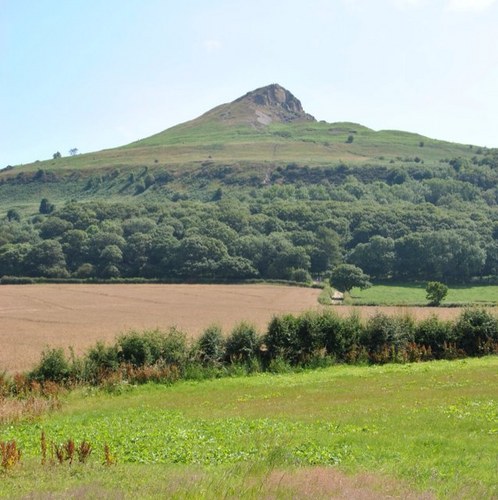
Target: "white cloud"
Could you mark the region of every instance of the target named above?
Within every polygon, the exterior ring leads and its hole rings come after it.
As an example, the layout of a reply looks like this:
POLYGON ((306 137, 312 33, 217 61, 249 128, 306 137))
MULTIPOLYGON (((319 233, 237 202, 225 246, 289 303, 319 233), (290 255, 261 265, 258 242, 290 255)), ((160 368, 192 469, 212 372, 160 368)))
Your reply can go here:
POLYGON ((446 10, 456 12, 482 11, 490 7, 494 4, 496 0, 448 0, 446 4, 446 10))
POLYGON ((210 53, 220 50, 222 47, 222 43, 218 40, 213 39, 209 39, 204 41, 203 44, 204 47, 207 52, 210 53))

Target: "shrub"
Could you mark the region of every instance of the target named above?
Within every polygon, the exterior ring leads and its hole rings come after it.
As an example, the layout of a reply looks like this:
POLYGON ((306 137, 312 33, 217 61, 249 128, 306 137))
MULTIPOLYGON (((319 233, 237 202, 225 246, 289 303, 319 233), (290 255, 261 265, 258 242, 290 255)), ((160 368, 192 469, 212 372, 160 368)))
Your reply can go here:
POLYGON ((28 277, 6 276, 2 276, 0 280, 0 284, 13 284, 17 285, 24 284, 31 284, 35 283, 35 279, 28 277))
MULTIPOLYGON (((147 174, 144 179, 144 183, 145 189, 149 188, 151 186, 155 183, 155 176, 154 178, 153 174, 147 174)), ((157 160, 156 161, 157 163, 157 160)))
POLYGON ((220 325, 210 325, 203 333, 197 342, 197 355, 203 363, 212 364, 220 363, 224 357, 225 352, 224 340, 222 334, 220 325))
POLYGON ((292 371, 291 367, 287 360, 280 356, 277 356, 271 360, 267 369, 271 373, 277 374, 282 373, 288 373, 292 371))
POLYGON ((337 357, 356 362, 358 362, 363 355, 363 350, 360 354, 359 347, 361 337, 362 339, 364 328, 361 319, 358 313, 354 312, 347 317, 342 319, 340 323, 340 330, 339 334, 341 339, 337 344, 338 347, 343 343, 343 352, 342 356, 339 352, 335 353, 337 357))
POLYGON ((460 316, 455 325, 455 335, 458 347, 464 350, 467 355, 472 356, 486 354, 494 351, 494 344, 498 342, 498 324, 496 318, 484 309, 474 308, 468 308, 460 316))
POLYGON ((171 327, 168 332, 162 334, 161 343, 161 360, 167 364, 174 364, 183 367, 187 361, 188 355, 188 347, 186 334, 182 332, 174 327, 171 327))
POLYGON ((303 283, 308 283, 312 281, 312 280, 311 276, 307 270, 299 268, 295 269, 292 269, 289 273, 289 279, 296 282, 303 283))
POLYGON ((379 313, 368 320, 367 324, 362 337, 362 342, 368 349, 373 357, 372 360, 375 362, 397 361, 397 353, 406 348, 407 344, 413 340, 414 334, 414 323, 412 318, 407 316, 399 317, 390 317, 382 313, 379 313), (381 355, 380 359, 377 355, 381 355))
POLYGON ((96 271, 94 266, 92 264, 88 263, 84 263, 78 267, 74 274, 78 277, 81 278, 89 278, 95 276, 96 271))
POLYGON ((119 338, 117 343, 119 350, 119 360, 125 363, 129 363, 134 366, 143 366, 152 364, 154 359, 151 349, 151 339, 146 337, 145 334, 141 334, 137 332, 131 332, 120 337, 119 338))
POLYGON ((344 320, 342 320, 334 313, 330 311, 322 313, 320 320, 320 327, 322 331, 322 338, 323 344, 328 354, 335 356, 336 358, 343 359, 345 352, 345 341, 343 327, 344 320))
POLYGON ((324 340, 324 315, 316 312, 306 312, 297 318, 296 332, 298 353, 301 361, 305 361, 312 354, 325 347, 324 340))
POLYGON ((83 378, 90 383, 97 384, 109 376, 113 372, 118 370, 119 364, 119 360, 118 351, 116 346, 107 346, 102 342, 98 342, 95 346, 89 349, 85 357, 83 373, 83 378))
POLYGON ((264 337, 264 343, 266 347, 269 358, 273 359, 280 357, 287 361, 291 360, 295 362, 299 348, 299 342, 297 333, 298 327, 298 321, 293 315, 286 315, 279 317, 277 316, 273 317, 268 327, 268 331, 264 337))
POLYGON ((183 366, 187 360, 188 354, 188 349, 186 335, 175 328, 171 328, 168 332, 164 332, 157 330, 146 331, 142 333, 132 332, 122 336, 118 340, 119 356, 119 361, 132 364, 135 367, 155 364, 159 362, 165 364, 175 364, 179 366, 183 366))
POLYGON ((67 382, 71 373, 70 366, 62 348, 54 348, 52 349, 45 349, 42 353, 40 362, 29 375, 29 379, 41 382, 50 381, 61 383, 67 382))
POLYGON ((226 359, 232 363, 235 362, 242 362, 246 363, 252 360, 256 357, 260 342, 256 330, 254 326, 246 322, 242 322, 235 326, 226 340, 225 351, 226 359))
POLYGON ((432 316, 419 322, 418 323, 415 328, 414 337, 415 342, 419 345, 430 347, 433 354, 436 358, 444 357, 445 345, 455 341, 454 333, 451 322, 441 320, 435 315, 432 316))

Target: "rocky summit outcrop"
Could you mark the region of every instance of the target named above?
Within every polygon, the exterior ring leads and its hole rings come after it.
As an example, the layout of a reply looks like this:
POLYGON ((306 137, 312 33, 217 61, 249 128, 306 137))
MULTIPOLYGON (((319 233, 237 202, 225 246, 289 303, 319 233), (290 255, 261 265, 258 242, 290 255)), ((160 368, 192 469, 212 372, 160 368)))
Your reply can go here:
POLYGON ((314 117, 306 113, 303 108, 300 101, 290 92, 278 84, 272 84, 252 91, 234 101, 234 103, 242 103, 246 102, 250 107, 256 107, 256 114, 259 115, 259 121, 264 123, 266 121, 270 122, 275 121, 288 122, 297 120, 301 120, 315 121, 314 117))
POLYGON ((267 86, 259 88, 248 93, 230 103, 224 104, 213 109, 201 117, 202 120, 209 119, 218 120, 227 125, 232 126, 243 124, 248 124, 257 128, 274 123, 287 123, 297 121, 315 121, 314 117, 306 113, 303 108, 300 101, 290 92, 278 84, 272 84, 267 86))

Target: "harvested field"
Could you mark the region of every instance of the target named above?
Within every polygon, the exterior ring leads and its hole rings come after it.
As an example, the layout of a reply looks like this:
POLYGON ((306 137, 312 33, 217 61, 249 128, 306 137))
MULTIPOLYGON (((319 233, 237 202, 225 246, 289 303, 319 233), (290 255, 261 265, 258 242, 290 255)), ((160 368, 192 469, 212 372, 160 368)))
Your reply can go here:
POLYGON ((44 347, 72 346, 78 354, 98 340, 111 341, 118 335, 131 329, 166 328, 174 325, 192 335, 197 335, 211 323, 219 323, 226 331, 242 320, 248 320, 262 330, 274 314, 290 312, 296 313, 317 307, 318 289, 263 285, 155 285, 151 284, 131 285, 71 285, 47 284, 43 285, 0 286, 0 370, 16 371, 29 369, 38 360, 44 347))
MULTIPOLYGON (((337 306, 331 306, 333 310, 337 312, 341 316, 347 316, 357 311, 363 319, 369 318, 380 312, 390 316, 397 315, 410 315, 416 320, 423 320, 435 314, 442 320, 451 320, 459 316, 462 310, 460 307, 432 307, 410 306, 358 306, 341 305, 337 306)), ((496 311, 495 307, 488 309, 492 312, 496 311)))
MULTIPOLYGON (((131 329, 164 328, 176 326, 194 337, 210 324, 219 323, 226 332, 242 319, 251 322, 263 331, 274 314, 295 313, 320 307, 317 300, 321 290, 271 285, 155 285, 151 284, 131 285, 72 285, 46 284, 44 285, 0 286, 0 370, 16 371, 29 369, 39 359, 41 351, 47 346, 73 347, 76 353, 80 353, 98 340, 111 341, 118 335, 131 329)), ((458 308, 342 306, 334 306, 333 310, 342 316, 348 315, 354 310, 366 319, 381 310, 387 314, 411 314, 419 320, 435 313, 444 319, 452 319, 461 312, 458 308)))

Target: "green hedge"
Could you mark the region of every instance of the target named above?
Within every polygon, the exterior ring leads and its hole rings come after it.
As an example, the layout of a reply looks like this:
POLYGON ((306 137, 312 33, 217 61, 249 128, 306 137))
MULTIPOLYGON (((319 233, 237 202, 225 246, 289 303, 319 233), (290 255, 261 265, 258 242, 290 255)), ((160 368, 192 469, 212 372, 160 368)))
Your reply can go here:
MULTIPOLYGON (((171 382, 180 378, 200 378, 260 370, 279 371, 308 366, 322 366, 334 362, 357 363, 377 363, 419 361, 491 354, 498 354, 498 320, 487 309, 471 308, 464 310, 455 321, 444 321, 435 316, 417 322, 410 316, 390 316, 380 313, 363 322, 356 314, 342 318, 332 311, 308 312, 297 316, 289 314, 274 317, 263 334, 258 334, 254 326, 244 322, 235 326, 227 336, 223 335, 220 326, 210 325, 197 340, 189 342, 186 334, 174 328, 164 331, 156 330, 140 332, 132 331, 119 337, 114 344, 107 346, 99 342, 79 359, 73 355, 68 359, 62 349, 48 349, 43 352, 39 363, 27 376, 27 380, 43 384, 48 381, 64 384, 80 382, 98 385, 110 381, 145 382, 151 380, 171 382)), ((3 377, 3 393, 9 391, 3 377)))

